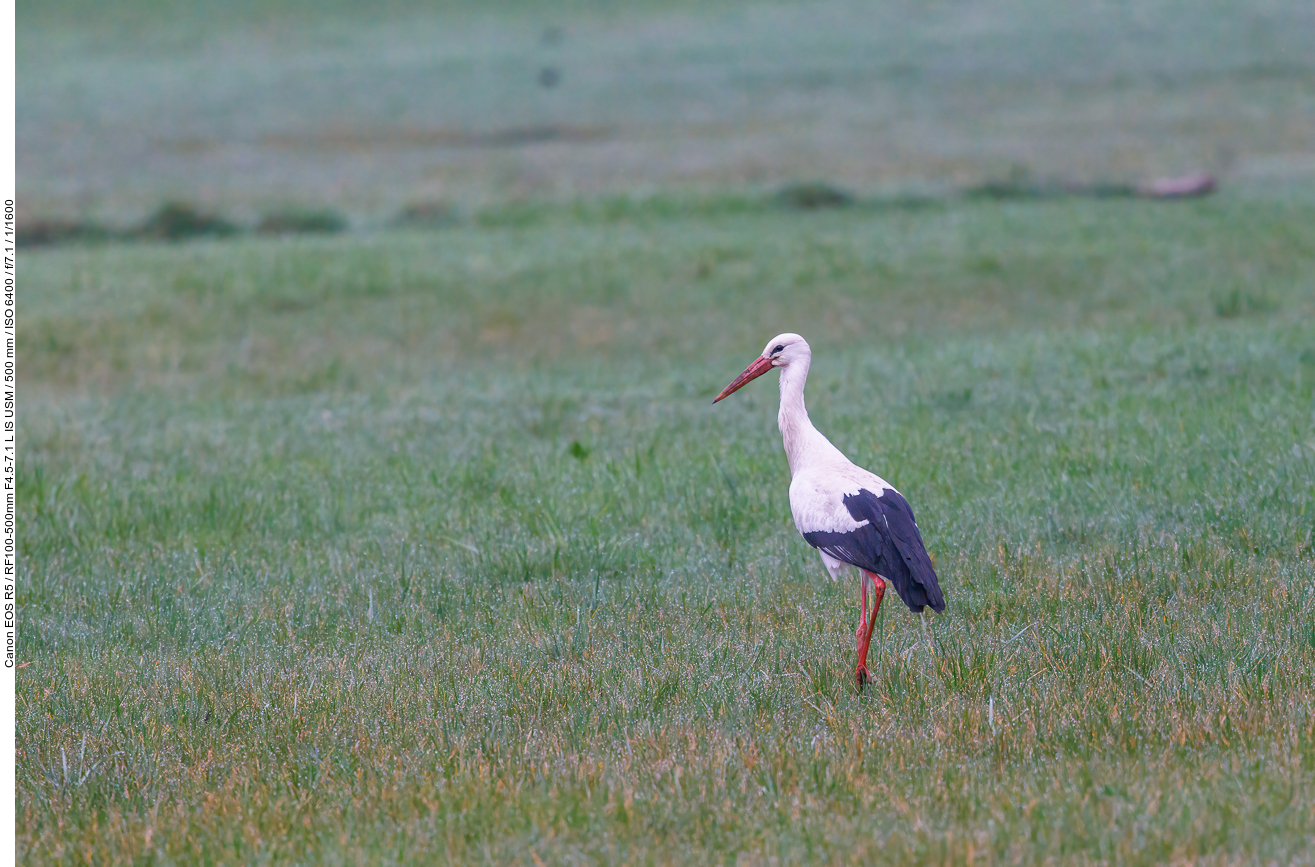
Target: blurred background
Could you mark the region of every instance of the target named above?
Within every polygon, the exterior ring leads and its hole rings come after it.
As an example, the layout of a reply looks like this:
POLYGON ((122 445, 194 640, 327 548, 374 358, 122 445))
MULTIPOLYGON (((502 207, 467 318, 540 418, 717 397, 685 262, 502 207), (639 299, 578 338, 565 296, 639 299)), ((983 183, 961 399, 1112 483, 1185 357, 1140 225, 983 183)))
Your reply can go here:
POLYGON ((328 209, 357 227, 404 219, 459 219, 493 204, 680 190, 766 189, 821 180, 858 195, 936 195, 981 185, 1020 182, 1106 188, 1204 170, 1240 191, 1307 195, 1315 178, 1315 4, 1298 0, 1047 3, 1036 0, 968 0, 768 2, 412 2, 133 0, 111 4, 45 0, 18 4, 18 160, 21 213, 28 220, 89 220, 120 227, 142 220, 167 201, 185 201, 243 222, 280 209, 328 209))

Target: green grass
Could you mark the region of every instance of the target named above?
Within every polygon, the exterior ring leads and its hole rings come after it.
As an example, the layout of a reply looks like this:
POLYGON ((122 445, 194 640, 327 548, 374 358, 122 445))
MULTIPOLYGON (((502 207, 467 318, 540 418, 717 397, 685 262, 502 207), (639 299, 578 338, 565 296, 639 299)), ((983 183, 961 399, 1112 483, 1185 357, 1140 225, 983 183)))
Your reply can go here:
POLYGON ((1315 414, 1315 209, 1293 201, 1230 196, 1173 205, 1132 200, 982 201, 799 214, 735 204, 544 207, 519 218, 429 232, 69 248, 24 254, 20 491, 19 854, 25 863, 539 863, 1024 861, 1305 863, 1315 859, 1315 414), (816 352, 808 396, 813 419, 847 454, 897 483, 915 507, 950 603, 946 614, 921 620, 895 603, 883 613, 869 691, 852 691, 855 585, 834 585, 791 525, 772 383, 759 383, 714 408, 709 402, 774 332, 800 330, 816 352))

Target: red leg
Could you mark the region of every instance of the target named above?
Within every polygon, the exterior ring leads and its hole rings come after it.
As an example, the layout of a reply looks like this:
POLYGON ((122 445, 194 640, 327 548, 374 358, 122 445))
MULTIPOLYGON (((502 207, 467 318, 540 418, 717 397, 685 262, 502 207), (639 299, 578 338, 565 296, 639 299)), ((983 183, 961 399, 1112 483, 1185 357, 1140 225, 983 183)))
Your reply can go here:
POLYGON ((860 580, 861 596, 861 608, 860 619, 856 638, 861 645, 865 631, 865 625, 867 620, 869 607, 868 602, 867 580, 861 576, 860 580))
POLYGON ((856 674, 858 689, 862 689, 869 679, 869 675, 866 663, 872 632, 875 626, 875 621, 883 599, 885 588, 885 580, 871 572, 865 572, 862 579, 863 591, 863 609, 858 638, 858 660, 856 674), (874 585, 874 599, 869 613, 867 603, 867 583, 870 579, 874 585))
POLYGON ((871 579, 870 574, 865 571, 860 571, 861 605, 860 618, 856 633, 856 647, 858 655, 858 660, 856 670, 856 678, 858 689, 862 689, 868 680, 868 674, 865 663, 866 649, 869 639, 869 629, 868 622, 869 616, 868 593, 868 585, 871 579))

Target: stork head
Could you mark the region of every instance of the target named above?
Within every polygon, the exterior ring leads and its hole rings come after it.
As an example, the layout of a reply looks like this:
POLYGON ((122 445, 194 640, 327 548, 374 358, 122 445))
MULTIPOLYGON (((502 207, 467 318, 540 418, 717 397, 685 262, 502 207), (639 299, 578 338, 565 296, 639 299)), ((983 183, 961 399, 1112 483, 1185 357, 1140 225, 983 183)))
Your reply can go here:
POLYGON ((786 367, 793 363, 807 361, 811 356, 810 347, 803 337, 795 333, 787 332, 776 336, 767 343, 761 355, 752 363, 713 400, 715 404, 774 367, 786 367))

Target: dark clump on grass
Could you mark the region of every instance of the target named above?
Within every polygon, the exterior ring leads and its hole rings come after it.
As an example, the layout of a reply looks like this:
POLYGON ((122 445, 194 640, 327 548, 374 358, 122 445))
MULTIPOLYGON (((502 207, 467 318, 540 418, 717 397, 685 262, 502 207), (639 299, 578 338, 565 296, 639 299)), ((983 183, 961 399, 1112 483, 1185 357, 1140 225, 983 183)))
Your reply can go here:
POLYGON ((175 241, 201 237, 225 237, 235 235, 240 231, 238 226, 219 215, 198 209, 190 204, 179 202, 168 202, 163 205, 140 225, 132 234, 142 238, 175 241))
POLYGON ((1051 199, 1068 197, 1109 198, 1130 198, 1138 195, 1138 189, 1134 186, 1120 183, 1101 181, 1090 183, 1066 179, 1045 178, 1035 175, 1024 167, 1014 167, 1005 177, 990 179, 968 187, 963 191, 965 196, 972 199, 1003 200, 1051 199))
POLYGON ((17 221, 17 244, 25 248, 75 243, 94 243, 113 239, 118 233, 94 221, 88 220, 35 219, 17 221))
POLYGON ((481 208, 470 215, 471 222, 480 227, 520 228, 557 222, 581 225, 602 225, 629 222, 669 221, 698 216, 704 217, 761 212, 772 205, 760 196, 724 194, 708 196, 658 195, 654 196, 605 196, 560 203, 543 200, 521 200, 481 208))
POLYGON ((946 199, 939 196, 915 193, 900 193, 902 194, 883 196, 864 200, 860 203, 863 208, 875 211, 916 211, 931 208, 945 207, 946 199))
POLYGON ((537 81, 540 86, 546 89, 551 89, 561 82, 561 71, 554 67, 548 66, 541 69, 537 77, 537 81))
POLYGON ((1066 197, 1107 198, 1146 198, 1168 200, 1199 197, 1212 194, 1218 188, 1215 176, 1200 172, 1178 177, 1159 178, 1137 185, 1108 181, 1086 182, 1062 178, 1045 178, 1035 175, 1025 167, 1015 166, 1002 178, 994 178, 966 188, 963 192, 967 198, 996 200, 1052 199, 1066 197))
POLYGON ((1080 195, 1092 198, 1128 198, 1138 195, 1137 189, 1133 186, 1126 184, 1107 182, 1098 182, 1088 185, 1080 185, 1072 188, 1071 195, 1080 195))
POLYGON ((1248 313, 1260 314, 1272 312, 1276 307, 1274 301, 1263 293, 1244 292, 1235 288, 1229 292, 1217 297, 1214 304, 1216 314, 1221 318, 1227 319, 1236 318, 1248 313))
POLYGON ((822 182, 809 182, 788 185, 773 195, 769 201, 773 205, 796 211, 809 211, 855 207, 871 211, 893 211, 914 210, 945 205, 944 197, 913 193, 901 193, 861 199, 847 191, 822 182))
POLYGON ((962 388, 955 388, 934 397, 933 401, 936 406, 950 410, 959 410, 967 407, 972 403, 973 388, 971 386, 962 388))
POLYGON ((967 198, 996 200, 1029 199, 1052 197, 1061 193, 1054 184, 1044 182, 1023 166, 1013 166, 1004 177, 992 178, 966 188, 963 192, 967 198))
POLYGON ((460 215, 456 208, 449 203, 440 201, 425 201, 408 204, 392 219, 391 225, 401 228, 438 228, 453 225, 459 222, 460 215))
POLYGON ((846 207, 854 203, 853 195, 841 189, 822 182, 807 182, 787 185, 775 195, 776 203, 791 210, 815 210, 846 207))
POLYGON ((341 214, 331 209, 297 209, 293 208, 272 212, 264 215, 257 226, 257 232, 269 235, 278 235, 312 233, 337 233, 345 231, 349 225, 347 219, 341 214))

